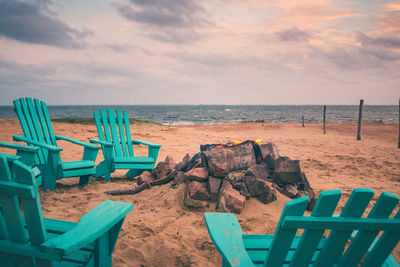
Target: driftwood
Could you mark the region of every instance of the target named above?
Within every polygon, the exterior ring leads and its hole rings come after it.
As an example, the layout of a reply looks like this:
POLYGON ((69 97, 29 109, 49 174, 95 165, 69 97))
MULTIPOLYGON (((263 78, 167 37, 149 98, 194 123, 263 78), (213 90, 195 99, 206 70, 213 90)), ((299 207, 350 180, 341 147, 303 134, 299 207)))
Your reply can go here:
POLYGON ((175 176, 177 171, 173 169, 169 174, 162 178, 151 182, 150 183, 146 182, 138 186, 136 186, 132 189, 116 190, 105 191, 106 194, 115 195, 133 195, 138 193, 152 186, 165 184, 173 180, 175 176))

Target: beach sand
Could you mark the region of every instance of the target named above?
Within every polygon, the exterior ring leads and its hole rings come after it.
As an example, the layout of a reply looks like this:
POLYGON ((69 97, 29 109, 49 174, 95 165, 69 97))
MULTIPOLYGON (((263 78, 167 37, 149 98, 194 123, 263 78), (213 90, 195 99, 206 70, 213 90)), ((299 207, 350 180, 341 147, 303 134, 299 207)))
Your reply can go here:
MULTIPOLYGON (((281 156, 287 156, 300 161, 302 171, 306 174, 312 187, 317 195, 323 190, 342 189, 343 195, 338 210, 343 206, 353 188, 366 187, 375 190, 375 200, 383 190, 400 195, 400 151, 397 147, 398 129, 396 124, 388 124, 364 122, 362 130, 362 141, 356 141, 357 124, 348 122, 327 123, 327 134, 323 134, 322 123, 311 123, 302 128, 300 123, 256 123, 180 126, 166 126, 149 123, 139 123, 130 126, 135 139, 157 143, 162 145, 158 161, 164 160, 167 155, 171 156, 179 163, 187 152, 193 154, 199 152, 199 145, 209 143, 224 143, 235 140, 259 139, 276 144, 281 156)), ((92 179, 91 184, 82 188, 78 187, 78 178, 63 179, 57 182, 56 190, 51 192, 39 192, 44 216, 56 219, 76 221, 87 212, 106 199, 130 202, 134 204, 134 209, 127 217, 123 225, 113 256, 113 266, 221 266, 221 259, 209 237, 203 218, 204 211, 214 211, 214 206, 203 210, 190 210, 183 206, 184 184, 173 190, 169 184, 153 187, 136 195, 112 196, 104 194, 105 190, 126 189, 136 186, 136 180, 124 178, 125 171, 119 170, 112 174, 112 182, 105 183, 100 179, 92 179)), ((248 234, 273 234, 284 205, 290 199, 278 193, 278 200, 266 205, 255 199, 248 200, 242 214, 237 216, 244 232, 248 234)), ((97 133, 94 125, 53 123, 55 133, 84 141, 90 138, 97 138, 97 133)), ((1 130, 0 141, 12 141, 12 135, 21 134, 20 127, 16 119, 0 119, 1 130)), ((59 146, 63 148, 62 156, 63 160, 78 160, 82 155, 82 147, 59 141, 59 146)), ((393 252, 396 259, 400 260, 400 245, 393 252)), ((103 157, 100 151, 97 162, 101 161, 103 157)), ((0 149, 3 153, 11 150, 0 149)), ((138 155, 146 152, 143 148, 138 155)))

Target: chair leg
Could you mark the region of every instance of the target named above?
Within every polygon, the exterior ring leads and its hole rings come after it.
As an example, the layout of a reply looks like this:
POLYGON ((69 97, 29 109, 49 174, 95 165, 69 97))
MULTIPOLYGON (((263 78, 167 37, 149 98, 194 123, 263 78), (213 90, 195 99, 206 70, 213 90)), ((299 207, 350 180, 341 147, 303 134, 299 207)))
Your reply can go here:
POLYGON ((142 169, 138 169, 140 170, 134 169, 130 169, 126 174, 126 175, 128 178, 132 178, 138 176, 146 170, 142 169))
POLYGON ((111 174, 113 171, 111 162, 107 161, 103 161, 98 165, 96 167, 96 172, 94 176, 97 178, 103 176, 104 176, 104 181, 106 182, 110 181, 110 178, 111 174))
POLYGON ((95 242, 95 266, 101 267, 112 266, 112 255, 111 257, 112 251, 110 250, 110 246, 109 233, 107 232, 95 242))
POLYGON ((79 183, 80 186, 82 186, 86 185, 90 183, 90 175, 82 175, 84 176, 80 176, 79 183))

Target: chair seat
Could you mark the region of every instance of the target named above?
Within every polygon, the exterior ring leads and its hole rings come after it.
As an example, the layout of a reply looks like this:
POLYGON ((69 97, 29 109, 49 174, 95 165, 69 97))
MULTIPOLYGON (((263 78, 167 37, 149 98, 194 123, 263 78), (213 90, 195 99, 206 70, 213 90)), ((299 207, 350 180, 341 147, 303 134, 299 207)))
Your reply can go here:
POLYGON ((118 157, 114 158, 114 163, 133 163, 152 164, 156 161, 153 158, 149 157, 118 157))
POLYGON ((62 161, 61 166, 64 171, 67 170, 81 169, 90 168, 94 168, 95 166, 95 162, 91 160, 82 160, 80 161, 75 161, 63 162, 62 161))

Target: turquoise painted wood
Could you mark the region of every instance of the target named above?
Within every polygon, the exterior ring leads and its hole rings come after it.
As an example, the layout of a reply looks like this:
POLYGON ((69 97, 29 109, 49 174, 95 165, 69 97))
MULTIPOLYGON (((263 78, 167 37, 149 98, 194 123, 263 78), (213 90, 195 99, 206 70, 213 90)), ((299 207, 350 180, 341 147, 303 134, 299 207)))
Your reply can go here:
POLYGON ((32 167, 26 165, 17 159, 13 161, 11 168, 5 156, 0 156, 0 266, 111 266, 112 260, 112 253, 125 217, 133 208, 132 203, 119 202, 106 200, 81 218, 79 223, 43 218, 38 191, 32 167))
POLYGON ((76 140, 66 137, 54 134, 53 129, 48 112, 46 103, 37 99, 28 97, 18 99, 13 101, 14 109, 17 114, 24 136, 13 136, 13 140, 25 142, 31 146, 38 147, 39 150, 35 158, 35 163, 42 173, 43 185, 43 190, 55 190, 56 180, 68 177, 80 177, 79 184, 84 185, 90 183, 90 175, 95 175, 95 162, 98 151, 100 147, 95 145, 76 140), (66 162, 62 162, 60 153, 63 149, 57 146, 57 140, 63 140, 84 147, 83 157, 81 161, 66 162))
POLYGON ((29 166, 32 166, 36 179, 36 183, 39 187, 42 183, 42 176, 40 171, 38 167, 36 166, 34 161, 37 154, 39 150, 37 147, 33 147, 14 143, 2 142, 0 142, 0 147, 17 150, 16 151, 16 155, 12 155, 3 153, 0 153, 0 155, 2 155, 5 157, 11 167, 12 162, 17 159, 29 166))
POLYGON ((152 170, 156 162, 161 145, 146 142, 137 140, 132 140, 128 115, 127 113, 117 109, 115 110, 110 108, 106 110, 94 111, 94 117, 99 137, 99 139, 90 139, 90 142, 100 144, 102 148, 104 159, 96 168, 96 172, 95 177, 104 176, 105 181, 109 181, 111 173, 117 169, 129 169, 125 176, 132 177, 138 175, 145 170, 152 170), (133 145, 143 145, 148 146, 148 153, 147 157, 138 157, 134 155, 133 145))
POLYGON ((204 218, 211 238, 222 257, 222 266, 360 266, 399 266, 391 254, 400 239, 400 210, 393 218, 389 217, 400 201, 396 195, 383 192, 367 216, 364 215, 365 210, 373 196, 373 190, 360 188, 354 189, 341 213, 337 217, 334 213, 341 196, 341 190, 336 190, 321 192, 313 211, 309 217, 303 215, 308 202, 308 197, 299 198, 286 203, 274 235, 249 235, 243 234, 235 215, 223 213, 205 213, 204 218), (302 234, 296 235, 298 229, 304 229, 302 234))

